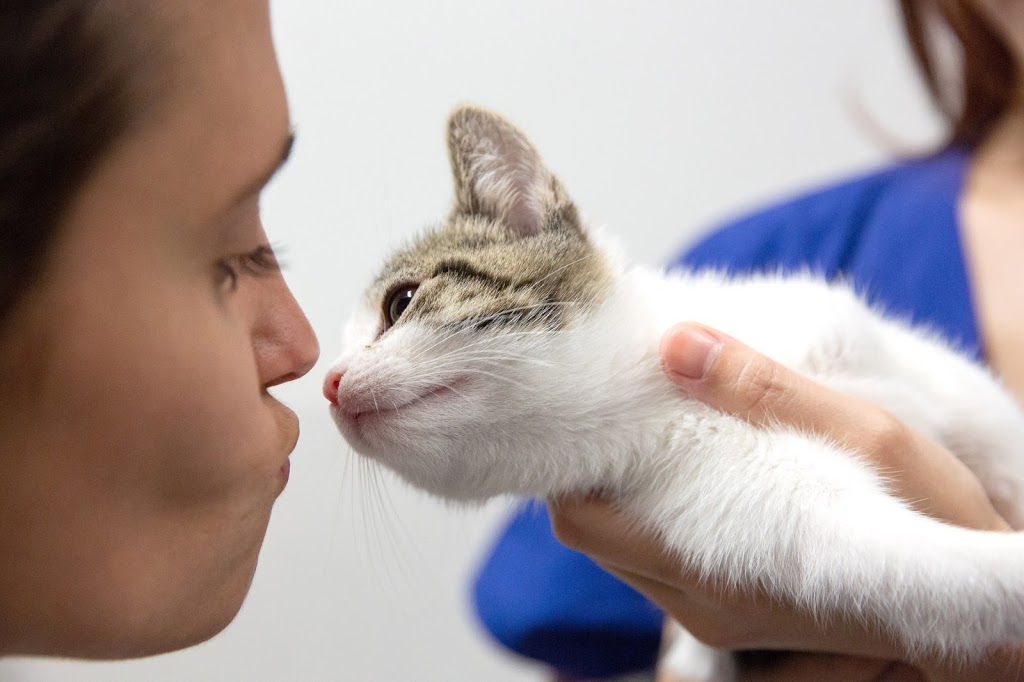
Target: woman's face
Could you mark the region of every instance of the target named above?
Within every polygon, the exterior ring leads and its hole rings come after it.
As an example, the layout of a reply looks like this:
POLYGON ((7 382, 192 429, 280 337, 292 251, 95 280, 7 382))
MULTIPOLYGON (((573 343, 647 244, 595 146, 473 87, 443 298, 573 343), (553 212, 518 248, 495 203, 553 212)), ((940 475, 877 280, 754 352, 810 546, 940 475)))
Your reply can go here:
POLYGON ((220 631, 234 617, 248 589, 273 503, 287 482, 288 458, 299 432, 295 415, 271 396, 268 388, 306 374, 318 357, 317 340, 279 273, 268 261, 258 207, 259 190, 286 155, 290 139, 287 105, 272 44, 266 0, 222 0, 208 3, 160 3, 159 36, 171 42, 172 63, 156 109, 118 143, 85 184, 73 205, 39 284, 24 301, 0 346, 0 548, 0 652, 103 657, 146 655, 197 643, 220 631))

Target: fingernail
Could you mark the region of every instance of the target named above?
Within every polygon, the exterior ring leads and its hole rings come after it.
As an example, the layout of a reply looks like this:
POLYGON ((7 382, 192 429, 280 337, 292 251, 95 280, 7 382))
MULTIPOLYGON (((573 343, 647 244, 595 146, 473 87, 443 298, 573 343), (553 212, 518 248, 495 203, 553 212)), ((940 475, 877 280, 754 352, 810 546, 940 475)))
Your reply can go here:
POLYGON ((715 358, 721 350, 722 342, 703 329, 690 326, 681 326, 673 332, 663 356, 664 361, 668 370, 683 377, 694 380, 703 379, 715 358))

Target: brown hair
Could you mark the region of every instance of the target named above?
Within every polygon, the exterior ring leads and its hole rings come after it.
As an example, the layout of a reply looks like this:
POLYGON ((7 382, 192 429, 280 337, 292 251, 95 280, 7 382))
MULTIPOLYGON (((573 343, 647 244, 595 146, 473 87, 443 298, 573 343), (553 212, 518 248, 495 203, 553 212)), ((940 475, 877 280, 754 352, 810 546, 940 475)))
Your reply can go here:
POLYGON ((114 59, 112 33, 116 28, 105 3, 94 0, 5 0, 0 9, 0 331, 16 302, 38 276, 46 254, 70 201, 101 157, 128 125, 130 114, 128 79, 123 59, 114 59))
POLYGON ((1018 81, 1018 68, 1007 42, 990 20, 971 2, 964 0, 898 0, 909 46, 934 102, 950 127, 947 146, 976 146, 990 133, 992 128, 1007 110, 1018 81), (955 42, 961 53, 960 73, 953 80, 943 59, 940 32, 935 29, 943 29, 955 42))

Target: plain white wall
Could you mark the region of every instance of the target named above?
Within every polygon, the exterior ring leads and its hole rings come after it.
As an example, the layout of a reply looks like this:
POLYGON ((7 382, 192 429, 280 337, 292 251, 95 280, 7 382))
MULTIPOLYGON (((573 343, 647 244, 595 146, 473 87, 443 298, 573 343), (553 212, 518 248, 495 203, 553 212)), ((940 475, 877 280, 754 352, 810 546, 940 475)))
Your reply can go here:
POLYGON ((442 126, 451 106, 467 100, 501 111, 525 128, 590 219, 615 229, 636 257, 659 262, 714 220, 791 191, 879 163, 888 153, 857 111, 919 149, 935 140, 939 130, 904 54, 891 0, 716 0, 635 0, 629 3, 594 0, 364 0, 282 0, 274 6, 274 25, 299 141, 291 164, 265 195, 264 216, 273 241, 283 246, 288 278, 322 340, 323 359, 308 377, 278 392, 300 414, 304 431, 293 458, 292 481, 277 505, 250 596, 235 624, 213 641, 185 652, 130 663, 92 664, 11 660, 0 664, 2 680, 434 680, 508 682, 542 679, 541 670, 515 661, 492 646, 477 630, 465 599, 469 577, 508 503, 498 502, 482 510, 452 510, 353 460, 327 416, 320 390, 321 377, 338 350, 338 330, 351 304, 390 245, 444 215, 451 195, 442 126))

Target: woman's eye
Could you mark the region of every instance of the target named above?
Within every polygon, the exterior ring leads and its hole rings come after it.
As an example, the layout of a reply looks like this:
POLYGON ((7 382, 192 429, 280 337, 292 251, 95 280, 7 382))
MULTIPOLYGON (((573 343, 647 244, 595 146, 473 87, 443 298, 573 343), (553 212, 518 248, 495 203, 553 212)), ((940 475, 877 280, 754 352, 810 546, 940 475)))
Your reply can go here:
POLYGON ((419 285, 405 285, 400 287, 390 294, 385 303, 384 311, 387 328, 393 326, 408 307, 412 300, 419 285))
POLYGON ((217 262, 218 276, 218 286, 229 291, 234 291, 238 285, 239 275, 237 270, 230 259, 217 262))
POLYGON ((264 244, 251 251, 226 258, 217 263, 218 273, 218 285, 231 292, 237 289, 242 274, 258 277, 276 273, 281 270, 281 266, 272 247, 264 244))

